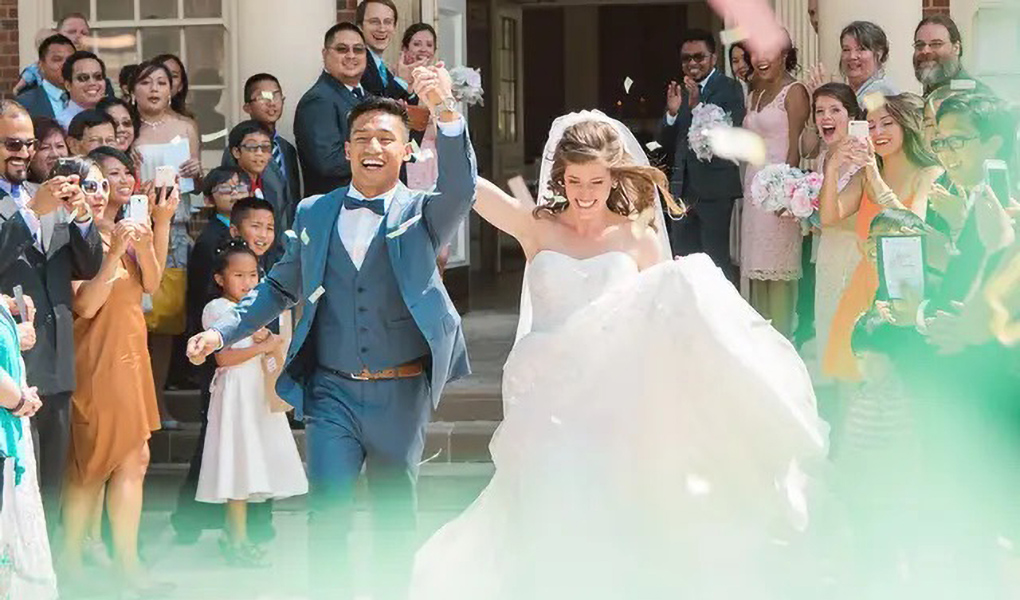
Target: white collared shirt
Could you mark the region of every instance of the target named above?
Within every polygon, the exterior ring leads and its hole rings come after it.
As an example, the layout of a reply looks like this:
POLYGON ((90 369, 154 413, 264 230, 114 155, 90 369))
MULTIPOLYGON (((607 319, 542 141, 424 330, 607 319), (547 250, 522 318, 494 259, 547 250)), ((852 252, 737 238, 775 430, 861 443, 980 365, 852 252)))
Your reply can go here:
MULTIPOLYGON (((384 219, 384 215, 379 215, 367 208, 350 209, 343 207, 340 212, 338 223, 338 231, 342 242, 356 268, 360 270, 370 246, 384 219)), ((388 210, 399 184, 380 196, 368 198, 355 188, 353 184, 348 189, 348 197, 365 200, 370 199, 383 198, 384 208, 388 210)))

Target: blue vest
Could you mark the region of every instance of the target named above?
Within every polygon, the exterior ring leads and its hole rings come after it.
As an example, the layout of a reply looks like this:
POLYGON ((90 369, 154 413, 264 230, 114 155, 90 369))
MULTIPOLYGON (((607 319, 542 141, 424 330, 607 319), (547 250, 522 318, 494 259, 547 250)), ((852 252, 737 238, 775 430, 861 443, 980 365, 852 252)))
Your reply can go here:
POLYGON ((429 355, 429 346, 404 302, 387 250, 384 227, 380 227, 370 246, 360 270, 356 269, 342 241, 337 227, 333 225, 323 281, 324 294, 319 298, 313 331, 318 364, 327 368, 354 374, 367 367, 371 372, 394 367, 429 355))

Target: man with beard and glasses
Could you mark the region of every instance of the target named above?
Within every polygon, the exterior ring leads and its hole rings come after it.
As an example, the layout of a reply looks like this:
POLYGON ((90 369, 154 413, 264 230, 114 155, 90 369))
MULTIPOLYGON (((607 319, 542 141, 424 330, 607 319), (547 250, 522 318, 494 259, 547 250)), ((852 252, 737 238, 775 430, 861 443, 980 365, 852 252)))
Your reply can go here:
POLYGON ((931 92, 955 80, 966 80, 974 82, 971 88, 981 93, 991 93, 988 87, 969 76, 963 68, 961 61, 963 50, 960 32, 955 22, 947 15, 934 15, 922 19, 915 31, 913 50, 913 62, 916 79, 924 86, 924 95, 928 96, 931 92))
POLYGON ((30 114, 16 101, 4 100, 0 102, 0 271, 0 293, 11 297, 15 286, 21 286, 25 294, 33 298, 36 309, 34 322, 37 338, 36 346, 24 354, 29 385, 37 387, 44 404, 31 423, 38 434, 40 486, 51 532, 57 522, 61 485, 65 475, 70 433, 70 397, 75 385, 72 316, 72 281, 92 279, 99 271, 103 260, 102 242, 77 176, 50 178, 30 197, 24 186, 36 142, 30 114))

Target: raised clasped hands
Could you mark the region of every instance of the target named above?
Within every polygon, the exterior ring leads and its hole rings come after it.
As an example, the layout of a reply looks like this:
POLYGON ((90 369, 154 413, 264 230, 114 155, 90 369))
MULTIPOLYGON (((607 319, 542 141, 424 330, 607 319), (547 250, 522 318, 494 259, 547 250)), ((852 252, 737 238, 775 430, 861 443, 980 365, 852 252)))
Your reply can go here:
POLYGON ((448 100, 453 98, 452 89, 452 81, 449 73, 441 61, 433 66, 420 66, 415 68, 412 75, 414 92, 427 107, 430 111, 434 111, 448 100))

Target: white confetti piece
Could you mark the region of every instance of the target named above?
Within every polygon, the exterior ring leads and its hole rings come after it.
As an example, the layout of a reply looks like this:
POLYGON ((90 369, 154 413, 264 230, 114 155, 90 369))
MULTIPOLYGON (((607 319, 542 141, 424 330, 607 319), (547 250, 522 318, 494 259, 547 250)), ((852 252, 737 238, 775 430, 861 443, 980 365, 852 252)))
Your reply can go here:
POLYGON ((416 155, 417 162, 425 162, 434 158, 434 152, 430 149, 423 149, 420 153, 416 155))
POLYGON ((711 484, 706 480, 697 475, 689 474, 686 478, 686 487, 689 494, 696 496, 700 496, 707 495, 711 490, 711 484))
POLYGON ((625 91, 625 92, 629 94, 631 88, 634 82, 629 76, 627 77, 626 77, 623 83, 625 91))
POLYGON ((267 90, 263 90, 260 94, 261 98, 262 98, 269 101, 273 101, 274 99, 274 94, 271 92, 267 90))
POLYGON ((886 102, 886 98, 884 94, 880 92, 874 92, 866 95, 862 98, 862 103, 865 109, 870 112, 877 110, 885 106, 886 102))
POLYGON ((653 141, 648 142, 645 146, 648 150, 653 152, 657 150, 662 148, 661 144, 653 140, 653 141))
POLYGON ((707 132, 713 154, 717 157, 730 160, 734 162, 747 162, 756 166, 760 166, 766 164, 766 147, 764 142, 758 134, 742 128, 734 127, 720 127, 707 132))
POLYGON ((309 302, 314 304, 325 292, 324 288, 320 285, 308 298, 309 302))
POLYGON ((168 143, 172 144, 176 144, 181 143, 182 139, 180 135, 177 135, 168 143))
POLYGON ((293 239, 297 239, 298 237, 296 233, 292 230, 286 230, 284 233, 285 236, 293 239))
POLYGON ((728 46, 738 43, 748 38, 746 31, 740 27, 735 27, 730 29, 720 32, 720 40, 723 45, 728 46))
POLYGON ((304 245, 308 245, 310 242, 310 238, 307 232, 307 229, 302 229, 302 231, 300 235, 301 240, 304 245))
POLYGON ((205 134, 200 136, 200 141, 203 143, 209 143, 225 137, 229 134, 227 129, 223 129, 213 133, 205 134))
POLYGON ((976 81, 969 79, 953 79, 950 83, 950 89, 954 91, 963 91, 972 90, 976 89, 976 81))
POLYGON ((393 239, 403 234, 414 224, 421 220, 422 215, 418 214, 401 224, 395 229, 387 234, 387 239, 393 239))
POLYGON ((519 200, 526 201, 530 204, 534 204, 535 202, 525 181, 522 176, 515 176, 507 181, 507 185, 512 195, 519 200))

